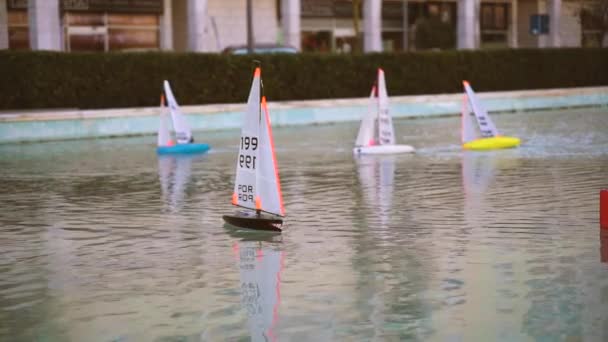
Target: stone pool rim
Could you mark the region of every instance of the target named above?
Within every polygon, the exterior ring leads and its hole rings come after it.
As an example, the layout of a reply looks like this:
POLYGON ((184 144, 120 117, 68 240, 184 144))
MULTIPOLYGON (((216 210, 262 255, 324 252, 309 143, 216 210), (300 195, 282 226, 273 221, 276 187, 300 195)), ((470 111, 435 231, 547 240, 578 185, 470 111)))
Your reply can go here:
MULTIPOLYGON (((156 134, 160 107, 146 107, 88 110, 70 109, 0 112, 0 144, 5 143, 112 137, 156 134)), ((478 93, 479 97, 489 112, 516 112, 570 108, 599 107, 608 106, 608 86, 590 87, 490 92, 478 93)), ((269 102, 272 123, 275 127, 303 125, 326 124, 359 120, 368 107, 368 97, 360 98, 269 102)), ((391 113, 394 118, 414 118, 459 115, 463 97, 462 93, 451 94, 396 96, 390 96, 391 113)), ((241 114, 245 106, 245 102, 236 104, 220 104, 180 106, 194 131, 213 131, 240 128, 241 114)))

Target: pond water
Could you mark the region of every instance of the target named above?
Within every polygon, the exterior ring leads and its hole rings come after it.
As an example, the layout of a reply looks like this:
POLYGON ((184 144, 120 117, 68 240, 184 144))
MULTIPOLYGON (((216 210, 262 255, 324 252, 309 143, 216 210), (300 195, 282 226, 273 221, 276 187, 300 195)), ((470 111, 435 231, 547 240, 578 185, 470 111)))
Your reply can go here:
POLYGON ((0 146, 0 341, 190 341, 249 340, 259 341, 398 340, 480 341, 565 340, 608 341, 608 233, 601 239, 598 214, 600 189, 608 187, 608 112, 604 108, 579 110, 499 114, 493 118, 504 134, 522 137, 523 145, 518 149, 478 153, 461 151, 459 144, 460 123, 457 117, 396 121, 397 141, 417 146, 417 154, 353 158, 351 151, 358 123, 273 129, 287 217, 283 235, 238 232, 224 225, 221 215, 235 211, 231 204, 239 131, 197 132, 195 140, 212 144, 211 153, 196 157, 157 157, 154 151, 155 137, 69 141, 0 146))

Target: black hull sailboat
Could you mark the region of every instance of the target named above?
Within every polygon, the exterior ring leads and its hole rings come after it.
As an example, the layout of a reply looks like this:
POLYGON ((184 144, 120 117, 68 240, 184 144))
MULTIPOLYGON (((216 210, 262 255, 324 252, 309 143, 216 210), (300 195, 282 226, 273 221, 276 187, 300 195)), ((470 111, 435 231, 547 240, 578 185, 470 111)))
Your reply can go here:
POLYGON ((233 215, 224 215, 223 218, 225 222, 233 226, 241 228, 256 230, 276 232, 280 232, 283 230, 281 228, 283 223, 283 219, 272 217, 256 216, 242 215, 237 214, 233 215))
POLYGON ((233 215, 224 215, 223 218, 226 223, 237 227, 255 230, 281 232, 284 214, 284 210, 277 164, 275 154, 269 113, 265 97, 262 95, 261 68, 256 67, 244 117, 237 161, 235 182, 232 197, 232 205, 245 209, 233 215))

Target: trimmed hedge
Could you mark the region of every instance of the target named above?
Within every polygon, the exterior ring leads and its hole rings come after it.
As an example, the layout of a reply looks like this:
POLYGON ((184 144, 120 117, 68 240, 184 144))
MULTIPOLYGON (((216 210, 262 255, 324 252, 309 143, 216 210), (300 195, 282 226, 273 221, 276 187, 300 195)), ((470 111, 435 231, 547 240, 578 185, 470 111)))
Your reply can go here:
POLYGON ((169 80, 180 104, 230 103, 245 103, 249 89, 254 58, 261 61, 265 93, 270 101, 305 99, 366 97, 374 80, 376 67, 382 67, 386 72, 389 95, 448 93, 460 92, 462 79, 469 80, 476 91, 532 89, 608 85, 608 49, 515 49, 507 50, 447 51, 392 54, 347 55, 321 54, 234 56, 212 54, 151 52, 143 53, 77 53, 0 51, 0 109, 69 108, 109 108, 158 105, 163 78, 169 80))

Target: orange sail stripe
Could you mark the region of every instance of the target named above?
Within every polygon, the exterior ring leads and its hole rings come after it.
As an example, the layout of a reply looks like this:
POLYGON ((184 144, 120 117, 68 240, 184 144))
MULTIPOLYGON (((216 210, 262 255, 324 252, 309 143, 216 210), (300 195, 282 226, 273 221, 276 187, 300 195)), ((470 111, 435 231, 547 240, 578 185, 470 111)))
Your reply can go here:
POLYGON ((254 77, 260 77, 261 75, 261 68, 257 67, 254 72, 254 77))
POLYGON ((164 93, 163 95, 161 92, 160 99, 160 103, 161 107, 164 107, 165 103, 164 93))
POLYGON ((275 174, 277 182, 277 188, 279 196, 279 201, 280 205, 281 215, 284 215, 285 210, 284 209, 283 199, 281 189, 280 181, 277 164, 276 160, 274 143, 273 138, 269 114, 268 110, 265 95, 262 98, 262 107, 265 113, 268 132, 270 143, 272 154, 272 158, 275 174))
POLYGON ((256 196, 255 200, 255 204, 256 210, 262 210, 262 206, 260 197, 258 196, 256 196))

